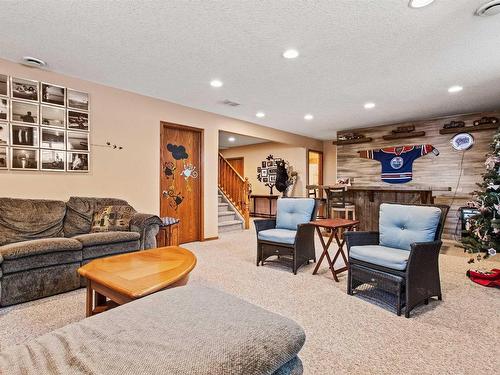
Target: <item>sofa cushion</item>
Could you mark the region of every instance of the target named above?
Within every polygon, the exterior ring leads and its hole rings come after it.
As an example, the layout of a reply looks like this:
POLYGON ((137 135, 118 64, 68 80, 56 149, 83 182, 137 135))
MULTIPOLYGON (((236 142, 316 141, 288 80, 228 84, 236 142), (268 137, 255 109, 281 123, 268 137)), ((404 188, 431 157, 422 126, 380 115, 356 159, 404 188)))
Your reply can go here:
POLYGON ((74 239, 62 238, 48 238, 44 239, 41 239, 14 243, 6 245, 0 247, 0 255, 5 259, 13 259, 55 252, 72 251, 78 251, 82 249, 82 244, 78 241, 74 239))
POLYGON ((350 247, 349 254, 350 257, 358 260, 401 271, 406 269, 408 259, 410 251, 377 245, 366 245, 364 246, 354 246, 350 247))
POLYGON ((311 198, 282 198, 277 200, 277 209, 276 228, 280 229, 297 230, 298 224, 310 223, 315 204, 315 200, 311 198))
POLYGON ((50 237, 62 237, 63 221, 66 209, 65 203, 61 201, 24 199, 0 198, 0 246, 12 243, 50 237))
POLYGON ((140 234, 136 232, 115 231, 117 232, 111 232, 91 233, 78 235, 73 237, 73 239, 78 241, 85 247, 110 244, 131 241, 135 241, 140 239, 140 234))
POLYGON ((100 198, 78 197, 71 197, 66 204, 67 211, 64 220, 64 235, 67 237, 72 237, 79 234, 85 234, 90 232, 94 213, 101 207, 115 205, 129 205, 126 201, 120 199, 110 198, 100 198))
POLYGON ((0 356, 0 373, 13 374, 39 374, 42 368, 45 373, 70 374, 75 373, 76 369, 85 369, 92 373, 104 375, 121 373, 136 374, 242 374, 249 375, 272 374, 287 374, 278 370, 292 363, 294 368, 300 363, 294 360, 306 340, 304 330, 292 320, 215 289, 189 285, 162 291, 61 328, 25 343, 4 349, 0 356))
POLYGON ((393 204, 384 204, 380 205, 379 221, 380 245, 399 249, 410 250, 413 243, 434 241, 441 214, 441 210, 437 207, 419 206, 413 206, 393 204))
POLYGON ((258 236, 259 240, 274 242, 289 244, 294 244, 296 236, 296 230, 280 229, 269 229, 258 232, 258 236))
POLYGON ((115 231, 130 231, 130 223, 133 216, 136 212, 130 205, 114 205, 112 206, 104 206, 94 213, 91 230, 92 233, 115 231))
POLYGON ((108 256, 137 251, 141 249, 140 240, 135 240, 131 241, 112 243, 106 243, 98 245, 87 246, 83 248, 82 254, 83 260, 93 259, 108 256))

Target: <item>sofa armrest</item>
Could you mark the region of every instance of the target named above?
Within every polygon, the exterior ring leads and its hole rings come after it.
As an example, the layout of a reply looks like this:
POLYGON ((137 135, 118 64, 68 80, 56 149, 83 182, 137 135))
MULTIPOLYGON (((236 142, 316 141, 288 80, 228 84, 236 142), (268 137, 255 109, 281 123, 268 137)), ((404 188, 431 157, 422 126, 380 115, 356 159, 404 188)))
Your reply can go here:
POLYGON ((254 223, 257 235, 260 231, 261 231, 269 229, 274 229, 276 226, 276 219, 263 219, 259 220, 254 220, 254 223))
POLYGON ((156 236, 159 230, 159 227, 162 223, 161 219, 156 215, 140 213, 135 213, 130 222, 130 231, 138 232, 141 236, 141 250, 152 248, 156 248, 156 236))
POLYGON ((346 241, 348 251, 353 246, 377 245, 379 245, 379 232, 372 231, 368 232, 358 232, 350 231, 343 234, 346 241))

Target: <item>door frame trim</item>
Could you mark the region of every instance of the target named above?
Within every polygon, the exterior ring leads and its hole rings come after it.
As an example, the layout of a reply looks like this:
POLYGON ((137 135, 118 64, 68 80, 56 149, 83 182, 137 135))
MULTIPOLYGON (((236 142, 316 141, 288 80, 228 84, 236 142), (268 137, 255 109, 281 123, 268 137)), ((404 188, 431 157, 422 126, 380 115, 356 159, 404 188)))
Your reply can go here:
POLYGON ((319 150, 311 149, 307 149, 306 156, 306 185, 309 185, 309 154, 310 152, 317 153, 321 155, 321 171, 319 171, 321 179, 320 184, 324 184, 324 152, 319 150))
POLYGON ((198 241, 204 241, 205 239, 204 221, 205 217, 204 194, 205 183, 204 176, 204 160, 205 156, 204 143, 204 129, 191 126, 173 123, 165 121, 160 121, 160 156, 159 154, 160 160, 159 161, 160 167, 159 192, 160 214, 161 216, 161 204, 163 195, 162 192, 161 182, 161 178, 163 171, 163 167, 161 164, 161 155, 163 147, 162 142, 162 138, 163 132, 165 128, 185 130, 196 132, 200 134, 200 155, 199 178, 201 182, 200 191, 200 209, 201 213, 200 217, 199 228, 200 228, 198 241))

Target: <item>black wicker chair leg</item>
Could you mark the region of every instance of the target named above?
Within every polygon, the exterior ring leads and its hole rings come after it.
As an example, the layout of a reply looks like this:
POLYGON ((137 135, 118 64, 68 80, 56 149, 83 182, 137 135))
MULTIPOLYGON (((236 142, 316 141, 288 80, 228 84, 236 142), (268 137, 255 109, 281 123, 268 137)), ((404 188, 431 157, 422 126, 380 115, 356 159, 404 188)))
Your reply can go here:
POLYGON ((397 294, 397 316, 401 316, 401 290, 399 290, 397 294))
POLYGON ((352 286, 352 278, 350 269, 348 270, 347 287, 347 294, 352 296, 353 295, 352 286))
POLYGON ((427 297, 424 301, 424 304, 427 305, 429 304, 429 300, 427 297))
POLYGON ((439 294, 438 296, 438 300, 441 301, 442 301, 442 294, 439 294))

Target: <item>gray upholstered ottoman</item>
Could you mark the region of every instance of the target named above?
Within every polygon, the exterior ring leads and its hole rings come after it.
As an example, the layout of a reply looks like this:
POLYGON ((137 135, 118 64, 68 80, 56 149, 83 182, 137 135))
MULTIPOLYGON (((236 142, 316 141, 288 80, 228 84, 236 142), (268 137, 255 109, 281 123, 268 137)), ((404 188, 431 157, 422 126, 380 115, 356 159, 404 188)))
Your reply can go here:
POLYGON ((287 318, 270 312, 225 293, 204 287, 188 286, 164 291, 59 329, 22 345, 10 348, 0 353, 0 373, 17 374, 178 374, 240 374, 244 375, 269 374, 275 375, 302 374, 302 365, 297 355, 305 340, 305 334, 302 328, 287 318))

